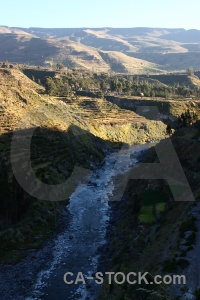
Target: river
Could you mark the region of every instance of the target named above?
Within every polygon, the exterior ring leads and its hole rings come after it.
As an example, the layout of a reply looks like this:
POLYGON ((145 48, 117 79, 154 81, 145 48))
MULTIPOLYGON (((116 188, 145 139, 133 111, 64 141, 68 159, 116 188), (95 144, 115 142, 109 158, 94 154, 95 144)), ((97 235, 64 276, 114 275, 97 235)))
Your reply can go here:
POLYGON ((37 281, 34 285, 33 291, 34 297, 27 297, 26 300, 34 300, 38 299, 51 300, 65 300, 70 299, 77 300, 96 299, 100 286, 86 279, 97 271, 99 257, 97 249, 106 242, 106 231, 109 221, 110 211, 109 200, 112 200, 112 194, 114 190, 114 180, 116 176, 125 174, 138 162, 138 158, 142 151, 152 146, 152 144, 146 144, 128 147, 125 147, 119 151, 115 151, 106 157, 103 165, 98 169, 94 171, 89 184, 80 184, 70 198, 69 204, 66 208, 70 213, 72 217, 69 228, 66 232, 62 232, 55 240, 55 245, 52 250, 53 254, 53 258, 48 269, 42 271, 38 276, 37 281), (67 271, 76 275, 72 278, 68 277, 69 280, 75 280, 78 272, 82 272, 86 280, 86 285, 81 283, 76 285, 67 285, 64 281, 64 275, 67 271))

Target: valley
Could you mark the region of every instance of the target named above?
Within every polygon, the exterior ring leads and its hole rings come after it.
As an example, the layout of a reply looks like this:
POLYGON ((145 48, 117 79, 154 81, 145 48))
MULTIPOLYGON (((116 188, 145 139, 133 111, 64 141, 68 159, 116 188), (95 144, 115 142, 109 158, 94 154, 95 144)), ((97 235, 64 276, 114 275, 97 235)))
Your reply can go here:
MULTIPOLYGON (((67 287, 63 281, 64 273, 70 269, 75 272, 83 271, 86 277, 97 271, 125 272, 146 270, 153 276, 157 274, 188 274, 193 270, 199 243, 198 213, 199 205, 200 177, 199 142, 200 132, 199 125, 200 113, 199 74, 192 69, 178 74, 143 74, 144 69, 137 71, 137 61, 131 60, 136 71, 133 76, 130 61, 125 64, 127 53, 117 52, 122 49, 109 50, 105 44, 103 49, 93 53, 99 62, 106 61, 106 65, 97 72, 83 62, 84 68, 73 69, 62 66, 63 62, 59 57, 57 68, 43 66, 43 59, 39 62, 37 57, 30 63, 42 65, 38 67, 23 64, 24 52, 31 53, 23 45, 26 39, 26 46, 36 42, 43 43, 45 52, 51 43, 50 52, 62 46, 53 39, 62 39, 68 35, 72 37, 64 42, 68 45, 77 46, 78 41, 84 43, 79 47, 94 47, 93 43, 106 38, 134 52, 138 49, 128 31, 107 29, 102 31, 88 30, 54 30, 7 28, 1 28, 0 38, 6 38, 4 46, 12 39, 21 47, 14 58, 0 63, 0 164, 1 168, 0 183, 1 188, 0 221, 0 284, 2 300, 39 299, 109 299, 114 300, 133 299, 196 299, 200 287, 198 282, 193 285, 190 280, 187 285, 175 288, 152 285, 110 285, 105 281, 103 285, 98 287, 92 284, 67 287), (129 172, 141 163, 160 163, 155 151, 156 145, 160 145, 167 140, 171 140, 196 200, 192 203, 186 200, 175 202, 167 181, 160 179, 129 179, 129 172), (30 154, 31 167, 36 179, 52 188, 72 178, 76 169, 79 173, 76 181, 70 180, 70 190, 63 201, 56 192, 51 195, 41 192, 39 184, 32 187, 34 193, 30 193, 20 185, 13 171, 13 162, 17 162, 22 168, 26 168, 25 161, 29 149, 21 147, 20 154, 13 146, 13 135, 22 141, 31 137, 30 154), (120 57, 120 67, 125 66, 127 70, 117 73, 107 72, 116 57, 120 57), (13 273, 16 278, 14 285, 11 280, 13 273)), ((154 34, 157 42, 163 36, 188 38, 186 32, 155 31, 143 29, 145 35, 154 34)), ((26 181, 28 186, 31 177, 28 171, 26 181)), ((178 46, 179 40, 176 44, 177 51, 186 51, 178 46)))

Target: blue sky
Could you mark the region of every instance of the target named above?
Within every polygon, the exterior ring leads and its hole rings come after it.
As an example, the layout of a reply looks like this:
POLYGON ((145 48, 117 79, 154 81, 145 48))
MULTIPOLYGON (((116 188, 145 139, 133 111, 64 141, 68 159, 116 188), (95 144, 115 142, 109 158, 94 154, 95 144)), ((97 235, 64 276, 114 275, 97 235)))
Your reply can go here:
POLYGON ((16 27, 52 27, 56 28, 63 27, 161 27, 193 29, 200 29, 200 22, 199 18, 200 6, 200 0, 92 0, 33 0, 14 0, 10 1, 6 0, 2 0, 0 7, 1 14, 0 25, 16 27))

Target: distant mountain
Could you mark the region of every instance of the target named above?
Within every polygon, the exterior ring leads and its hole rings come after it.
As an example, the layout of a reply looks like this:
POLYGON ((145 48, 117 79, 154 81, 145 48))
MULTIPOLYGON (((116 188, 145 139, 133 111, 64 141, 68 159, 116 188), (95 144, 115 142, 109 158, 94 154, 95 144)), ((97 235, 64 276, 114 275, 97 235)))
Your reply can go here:
POLYGON ((174 40, 181 43, 200 43, 200 30, 197 30, 194 29, 190 30, 182 30, 170 33, 166 35, 163 35, 162 38, 170 40, 174 40))
POLYGON ((189 67, 196 69, 200 69, 200 30, 171 29, 163 28, 77 28, 11 28, 3 26, 0 29, 0 61, 8 60, 13 62, 34 64, 35 65, 51 65, 59 62, 70 68, 84 68, 98 72, 111 71, 123 73, 150 73, 179 70, 184 70, 189 67))

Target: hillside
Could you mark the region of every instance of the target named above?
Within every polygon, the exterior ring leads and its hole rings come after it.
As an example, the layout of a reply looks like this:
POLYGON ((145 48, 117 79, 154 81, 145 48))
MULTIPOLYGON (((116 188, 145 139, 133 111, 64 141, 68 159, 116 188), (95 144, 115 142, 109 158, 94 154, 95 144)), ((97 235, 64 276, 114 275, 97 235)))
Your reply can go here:
POLYGON ((112 70, 118 73, 130 73, 139 74, 148 72, 149 73, 159 71, 159 67, 156 64, 150 63, 144 60, 131 57, 128 56, 123 53, 115 51, 103 51, 99 52, 101 56, 104 60, 106 62, 110 65, 111 69, 112 70))
MULTIPOLYGON (((150 121, 140 116, 133 112, 122 110, 117 106, 108 102, 105 100, 86 97, 54 97, 44 94, 44 88, 34 82, 27 77, 19 70, 14 68, 10 69, 1 68, 0 71, 0 140, 1 164, 4 175, 4 179, 9 178, 9 183, 5 181, 5 185, 9 188, 7 191, 11 202, 15 201, 15 195, 8 191, 17 185, 13 176, 9 160, 9 150, 12 133, 17 132, 22 129, 28 133, 31 128, 36 127, 39 131, 36 130, 36 139, 33 146, 33 167, 39 172, 37 176, 41 177, 45 180, 55 182, 62 180, 71 173, 75 164, 89 166, 92 161, 96 164, 102 160, 104 156, 103 151, 109 146, 118 147, 122 143, 143 143, 148 140, 154 139, 158 139, 165 136, 165 130, 166 126, 161 122, 157 121, 150 121), (63 169, 62 165, 67 167, 63 169)), ((4 193, 1 195, 3 204, 6 198, 4 193)), ((18 193, 22 193, 18 186, 17 189, 18 193)), ((19 205, 20 211, 25 209, 19 205)), ((15 214, 21 213, 16 209, 15 214)), ((26 206, 22 200, 23 206, 26 206)))
MULTIPOLYGON (((171 86, 175 84, 186 85, 184 86, 196 87, 194 86, 200 87, 200 80, 198 76, 189 76, 189 75, 185 73, 183 74, 167 74, 151 75, 151 77, 150 79, 155 80, 157 80, 162 83, 166 85, 170 85, 171 86)), ((149 80, 149 77, 150 76, 145 76, 143 77, 145 80, 149 80)))
POLYGON ((190 67, 196 69, 200 68, 200 62, 199 58, 200 48, 199 31, 195 30, 152 28, 124 28, 120 29, 114 28, 75 28, 77 29, 69 28, 18 28, 0 27, 0 61, 6 60, 19 63, 27 63, 35 65, 54 65, 57 63, 63 63, 66 67, 73 68, 85 68, 97 72, 112 71, 117 72, 139 74, 148 72, 151 73, 167 71, 184 70, 190 67), (142 64, 138 59, 143 59, 142 64), (140 63, 140 68, 137 67, 140 63))
MULTIPOLYGON (((198 276, 200 269, 199 270, 198 257, 200 244, 199 231, 199 199, 200 187, 199 183, 200 171, 200 166, 198 157, 200 149, 199 141, 193 136, 192 138, 181 132, 177 131, 175 136, 171 140, 195 197, 196 201, 195 203, 183 198, 183 201, 174 201, 171 193, 165 180, 152 180, 148 179, 144 180, 130 180, 123 200, 115 205, 113 214, 110 222, 111 226, 107 234, 111 239, 106 246, 100 250, 109 257, 107 269, 111 272, 121 272, 127 274, 132 271, 136 272, 149 273, 146 277, 148 283, 143 282, 140 284, 130 284, 126 282, 120 285, 113 282, 112 289, 106 280, 99 296, 100 300, 109 299, 113 300, 118 299, 140 299, 144 300, 161 299, 173 300, 180 299, 193 299, 198 300, 199 286, 198 276), (152 281, 158 273, 163 276, 175 274, 184 275, 189 279, 183 284, 156 284, 152 281)), ((151 148, 142 159, 142 163, 159 163, 155 149, 151 148)), ((164 147, 166 140, 160 142, 164 147)), ((105 263, 103 258, 101 264, 105 263)), ((192 131, 192 127, 187 129, 192 131)))
POLYGON ((30 34, 27 32, 20 29, 12 28, 5 26, 0 26, 0 34, 12 34, 21 35, 32 36, 32 34, 30 34))
POLYGON ((114 52, 109 52, 108 55, 109 59, 103 59, 104 53, 93 48, 80 43, 67 40, 43 39, 29 35, 8 33, 4 34, 0 34, 0 61, 6 61, 36 65, 42 65, 53 66, 57 62, 62 62, 66 67, 70 68, 87 69, 91 71, 104 72, 112 71, 125 73, 130 72, 136 73, 141 72, 148 68, 150 70, 156 70, 156 65, 144 61, 136 58, 132 58, 119 52, 114 55, 114 52))
MULTIPOLYGON (((77 183, 84 179, 82 171, 67 193, 63 203, 47 201, 42 191, 37 197, 34 193, 39 191, 39 187, 34 185, 29 193, 16 181, 11 162, 11 144, 13 135, 20 139, 25 136, 29 137, 34 127, 35 129, 31 142, 30 155, 32 168, 37 179, 48 185, 60 184, 68 179, 76 166, 87 172, 101 165, 106 154, 110 152, 112 148, 119 148, 123 145, 130 144, 144 143, 150 140, 158 140, 166 136, 166 125, 159 121, 149 120, 130 111, 121 109, 116 105, 108 102, 104 99, 87 97, 56 97, 45 94, 45 89, 27 77, 17 68, 0 68, 0 166, 1 170, 0 181, 1 194, 0 209, 0 240, 1 244, 0 251, 0 262, 14 263, 27 255, 28 249, 34 249, 42 246, 46 238, 50 236, 57 226, 58 217, 66 204, 77 183)), ((26 147, 21 146, 19 154, 14 146, 12 161, 19 163, 20 167, 24 166, 23 152, 26 157, 26 147)), ((29 172, 26 172, 26 181, 30 176, 29 172)))
MULTIPOLYGON (((137 123, 152 123, 147 120, 125 110, 121 110, 115 105, 111 104, 105 100, 86 97, 73 98, 57 97, 52 97, 43 94, 44 92, 44 88, 34 82, 24 75, 20 70, 14 68, 12 69, 0 69, 0 89, 1 107, 3 111, 9 112, 10 115, 9 120, 13 125, 10 129, 14 130, 16 127, 15 122, 12 123, 12 119, 20 120, 22 116, 34 110, 39 108, 38 112, 41 111, 46 115, 46 120, 48 120, 48 126, 57 127, 58 130, 65 130, 72 124, 89 131, 93 133, 94 128, 99 128, 99 138, 103 134, 100 129, 103 123, 110 125, 110 123, 119 123, 133 125, 137 123), (94 121, 95 116, 97 114, 98 122, 94 121), (55 112, 52 111, 55 106, 55 112)), ((121 142, 128 142, 127 137, 124 135, 121 140, 117 140, 121 142)), ((2 126, 0 130, 4 130, 2 126)), ((133 138, 131 142, 135 142, 133 138)))
MULTIPOLYGON (((71 256, 74 264, 80 267, 75 258, 79 255, 78 248, 86 255, 94 241, 87 238, 91 232, 96 242, 98 233, 102 235, 104 228, 98 218, 101 212, 106 225, 107 243, 98 243, 99 266, 115 272, 139 271, 145 268, 152 274, 157 274, 172 266, 177 274, 182 271, 182 266, 189 265, 187 256, 194 245, 195 237, 188 238, 185 250, 181 252, 182 240, 190 223, 191 204, 186 201, 177 203, 172 200, 167 183, 162 180, 128 180, 128 172, 138 160, 149 163, 160 163, 151 142, 161 140, 160 144, 167 141, 166 125, 188 109, 196 112, 198 118, 200 114, 200 103, 198 99, 186 99, 175 92, 172 99, 158 97, 134 96, 122 96, 122 91, 111 91, 117 96, 106 96, 96 95, 95 90, 100 92, 99 86, 107 90, 110 82, 118 87, 131 88, 134 92, 134 84, 138 88, 143 85, 160 90, 170 88, 166 84, 171 78, 137 76, 98 74, 91 74, 85 71, 75 70, 65 73, 61 70, 56 72, 39 68, 25 68, 24 71, 29 77, 22 72, 19 65, 2 64, 0 71, 0 189, 0 232, 1 296, 3 300, 29 296, 40 297, 35 289, 37 277, 52 264, 54 254, 60 255, 59 246, 65 256, 69 245, 70 251, 66 260, 68 264, 71 256), (70 181, 70 189, 64 195, 63 202, 57 200, 62 190, 59 186, 59 193, 51 193, 52 186, 63 183, 72 177, 75 168, 79 168, 76 181, 70 181), (18 162, 20 175, 21 170, 27 170, 27 155, 37 181, 32 183, 29 165, 24 179, 25 189, 17 182, 12 164, 18 162), (48 93, 47 85, 38 84, 33 80, 45 78, 45 74, 52 77, 46 78, 60 90, 63 83, 67 88, 70 82, 70 93, 62 92, 69 96, 58 96, 56 89, 48 93), (127 184, 123 200, 107 205, 106 196, 114 196, 119 190, 125 178, 127 184), (159 117, 149 114, 147 106, 157 106, 160 110, 159 117), (75 215, 86 222, 86 226, 79 226, 74 221, 75 215), (108 206, 110 217, 106 218, 107 211, 104 206, 98 206, 95 214, 93 210, 96 203, 108 206), (138 157, 130 145, 143 143, 139 148, 138 157), (39 182, 48 185, 48 192, 41 191, 39 182), (82 194, 78 192, 69 199, 78 183, 82 194), (74 211, 70 211, 67 205, 72 203, 75 196, 74 211), (32 187, 31 193, 27 192, 26 187, 31 181, 32 187), (31 137, 30 152, 25 141, 31 137), (19 274, 15 280, 15 285, 10 279, 15 274, 19 274), (13 137, 17 137, 18 144, 12 144, 13 137), (85 79, 87 90, 82 89, 85 79), (81 91, 87 96, 78 96, 81 91), (104 181, 110 172, 109 181, 104 181), (86 190, 82 187, 86 181, 86 190), (88 95, 93 89, 93 96, 88 95), (88 223, 88 219, 92 219, 92 223, 88 223), (151 148, 144 152, 145 147, 151 148), (94 177, 88 177, 92 172, 94 177), (83 211, 89 211, 86 216, 83 211), (115 189, 111 190, 112 183, 115 189)), ((198 198, 200 188, 199 129, 198 124, 180 126, 171 138, 192 189, 198 198)), ((154 299, 155 291, 164 300, 169 291, 157 286, 150 290, 144 284, 138 292, 136 285, 112 285, 112 288, 104 282, 99 299, 116 299, 116 294, 122 299, 133 297, 140 299, 154 299)), ((129 67, 125 54, 117 51, 99 51, 110 60, 109 55, 121 62, 125 67, 129 67)), ((199 85, 199 78, 185 75, 181 83, 196 81, 199 85)), ((85 259, 91 270, 91 254, 85 259)), ((167 144, 164 144, 165 153, 164 158, 168 156, 167 144)), ((59 262, 56 257, 55 269, 58 270, 59 262)), ((55 281, 56 275, 52 273, 55 286, 59 280, 55 281)), ((61 259, 61 270, 66 267, 61 259)), ((186 293, 180 289, 178 296, 186 293)), ((54 290, 50 290, 49 295, 54 296, 54 290)), ((196 226, 193 220, 191 230, 196 226)), ((70 40, 67 45, 75 45, 70 40)), ((196 263, 194 258, 191 266, 196 263)), ((66 288, 63 296, 66 297, 66 288)))

